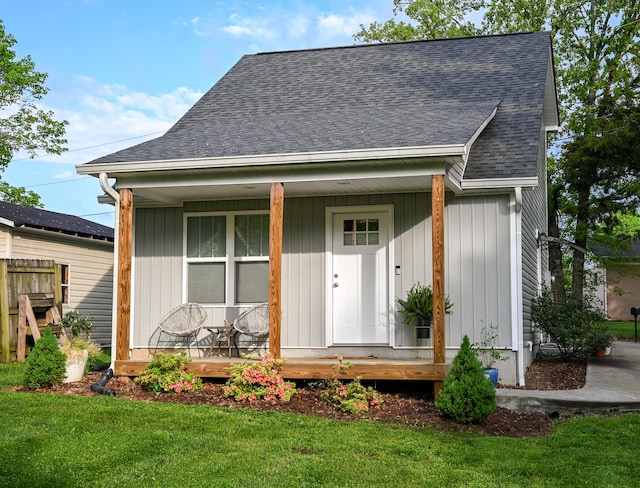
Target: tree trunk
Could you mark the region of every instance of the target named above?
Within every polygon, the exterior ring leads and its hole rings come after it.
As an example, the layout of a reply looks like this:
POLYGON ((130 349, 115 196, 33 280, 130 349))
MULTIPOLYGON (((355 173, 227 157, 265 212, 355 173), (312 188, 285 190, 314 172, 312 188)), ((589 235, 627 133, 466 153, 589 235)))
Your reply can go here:
MULTIPOLYGON (((565 292, 564 277, 562 249, 559 241, 548 241, 549 259, 549 265, 552 278, 552 283, 551 288, 556 302, 563 301, 565 292)), ((561 189, 557 187, 553 187, 549 184, 550 192, 548 216, 548 230, 549 236, 557 239, 561 236, 558 222, 559 202, 558 202, 561 189)))

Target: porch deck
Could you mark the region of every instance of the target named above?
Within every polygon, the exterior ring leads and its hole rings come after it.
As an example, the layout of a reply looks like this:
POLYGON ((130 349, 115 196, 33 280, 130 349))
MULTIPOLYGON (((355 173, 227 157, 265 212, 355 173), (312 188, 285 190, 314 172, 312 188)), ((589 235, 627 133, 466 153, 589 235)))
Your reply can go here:
MULTIPOLYGON (((338 376, 342 379, 350 379, 360 376, 366 380, 389 380, 400 381, 405 380, 443 382, 450 365, 443 363, 434 363, 432 359, 393 359, 371 358, 354 358, 344 357, 352 366, 346 374, 338 376)), ((333 368, 337 362, 335 358, 307 358, 289 357, 285 359, 282 374, 287 379, 319 379, 328 378, 335 374, 333 368)), ((192 372, 201 377, 212 378, 228 378, 230 373, 224 369, 232 364, 242 362, 244 358, 226 357, 204 357, 195 359, 187 365, 187 371, 192 372)), ((118 376, 137 376, 146 366, 149 359, 115 360, 114 373, 118 376)))

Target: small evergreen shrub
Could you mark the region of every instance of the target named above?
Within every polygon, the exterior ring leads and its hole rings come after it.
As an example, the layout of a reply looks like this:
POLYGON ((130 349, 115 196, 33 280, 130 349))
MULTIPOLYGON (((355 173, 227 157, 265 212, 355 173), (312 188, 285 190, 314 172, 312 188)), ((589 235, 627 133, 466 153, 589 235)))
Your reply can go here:
POLYGON ((192 373, 186 373, 185 366, 192 360, 183 352, 172 354, 168 354, 160 353, 155 356, 135 380, 136 384, 140 385, 158 394, 165 392, 173 392, 177 393, 186 392, 192 392, 202 387, 202 380, 192 373))
POLYGON ((459 351, 453 361, 450 372, 445 379, 441 390, 435 404, 442 414, 460 423, 483 423, 494 411, 496 407, 496 392, 489 379, 485 377, 481 363, 477 356, 477 352, 472 347, 469 338, 465 335, 459 351))
POLYGON ((60 351, 56 338, 48 327, 40 338, 36 343, 27 358, 27 364, 24 377, 24 384, 27 388, 34 389, 60 384, 63 382, 66 376, 66 355, 60 351))
POLYGON ((268 354, 258 362, 249 362, 249 358, 241 363, 226 368, 231 374, 223 389, 224 395, 233 397, 237 401, 245 400, 251 402, 263 399, 269 402, 283 401, 287 403, 296 392, 295 383, 284 381, 281 375, 281 369, 284 362, 282 359, 276 359, 268 354))

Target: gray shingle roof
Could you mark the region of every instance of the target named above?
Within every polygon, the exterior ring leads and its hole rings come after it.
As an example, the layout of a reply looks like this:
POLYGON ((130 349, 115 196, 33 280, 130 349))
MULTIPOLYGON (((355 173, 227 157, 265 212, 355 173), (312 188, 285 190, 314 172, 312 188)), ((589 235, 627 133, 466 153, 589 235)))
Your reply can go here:
POLYGON ((279 52, 246 55, 226 74, 162 137, 96 159, 90 163, 128 162, 379 148, 465 144, 495 107, 499 104, 496 116, 473 146, 464 179, 535 176, 541 134, 544 92, 551 41, 549 32, 531 33, 279 52))
POLYGON ((112 228, 75 216, 49 211, 39 208, 28 207, 0 201, 0 217, 12 222, 15 227, 20 227, 22 226, 60 232, 67 234, 113 241, 114 232, 112 228))

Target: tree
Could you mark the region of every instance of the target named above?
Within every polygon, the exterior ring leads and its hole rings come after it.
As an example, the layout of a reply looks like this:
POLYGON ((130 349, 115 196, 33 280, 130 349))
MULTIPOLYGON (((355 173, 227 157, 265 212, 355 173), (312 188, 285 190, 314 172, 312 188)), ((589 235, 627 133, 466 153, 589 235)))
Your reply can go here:
POLYGON ((561 236, 572 242, 572 290, 575 297, 583 297, 585 266, 584 249, 588 248, 594 226, 602 217, 596 213, 602 208, 589 205, 599 175, 609 164, 607 158, 590 158, 590 165, 572 165, 576 158, 570 155, 587 137, 596 135, 606 114, 621 107, 629 107, 637 99, 640 86, 640 0, 599 0, 590 2, 578 0, 459 0, 446 1, 413 0, 394 0, 394 15, 406 15, 413 23, 389 21, 384 24, 374 23, 354 35, 354 40, 363 42, 438 38, 458 35, 489 34, 549 29, 554 34, 554 51, 563 133, 560 148, 549 163, 549 235, 558 239, 550 243, 550 264, 556 283, 563 283, 562 250, 558 241, 561 236), (482 17, 481 27, 476 28, 468 25, 467 19, 474 14, 482 17))
MULTIPOLYGON (((0 19, 0 172, 6 168, 17 151, 24 150, 32 158, 37 156, 37 151, 43 151, 47 153, 60 154, 66 150, 65 128, 67 121, 54 121, 53 112, 39 109, 36 104, 49 92, 44 84, 48 74, 36 72, 34 63, 29 56, 19 59, 13 49, 17 41, 11 34, 6 33, 2 22, 0 19)), ((39 204, 39 197, 35 193, 12 187, 7 182, 2 182, 0 193, 3 199, 14 199, 16 203, 32 205, 35 198, 39 204)))

